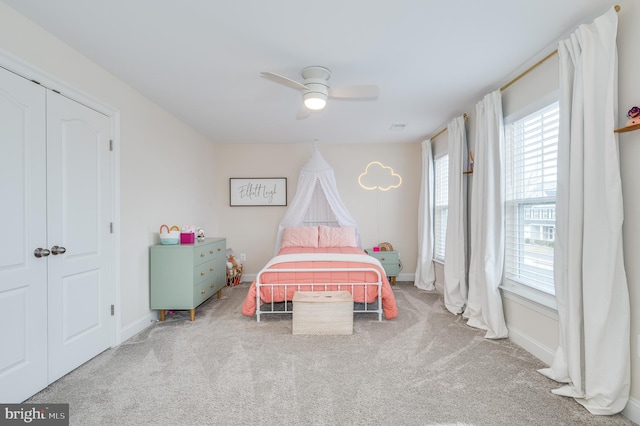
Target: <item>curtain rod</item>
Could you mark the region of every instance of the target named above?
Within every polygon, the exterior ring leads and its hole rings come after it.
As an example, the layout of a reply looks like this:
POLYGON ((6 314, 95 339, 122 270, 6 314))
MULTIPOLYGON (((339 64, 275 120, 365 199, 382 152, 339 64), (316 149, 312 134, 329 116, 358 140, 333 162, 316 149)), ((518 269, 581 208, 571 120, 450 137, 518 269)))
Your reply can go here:
MULTIPOLYGON (((513 79, 500 88, 500 91, 503 91, 522 78, 532 71, 540 65, 545 62, 550 58, 558 53, 557 49, 550 53, 542 59, 533 65, 513 79)), ((614 6, 616 12, 619 12, 621 8, 618 4, 614 6)))
MULTIPOLYGON (((550 53, 546 56, 523 72, 500 88, 500 91, 503 91, 522 78, 546 61, 552 57, 557 54, 558 50, 556 49, 550 53)), ((434 139, 439 136, 447 130, 446 126, 429 139, 434 139)), ((613 6, 618 13, 622 8, 618 5, 613 6)), ((464 118, 466 119, 468 115, 464 114, 464 118)))
MULTIPOLYGON (((443 133, 447 130, 447 127, 446 127, 442 129, 441 130, 431 137, 430 138, 430 139, 434 139, 443 133)), ((467 115, 465 112, 462 117, 466 120, 467 119, 467 115)))

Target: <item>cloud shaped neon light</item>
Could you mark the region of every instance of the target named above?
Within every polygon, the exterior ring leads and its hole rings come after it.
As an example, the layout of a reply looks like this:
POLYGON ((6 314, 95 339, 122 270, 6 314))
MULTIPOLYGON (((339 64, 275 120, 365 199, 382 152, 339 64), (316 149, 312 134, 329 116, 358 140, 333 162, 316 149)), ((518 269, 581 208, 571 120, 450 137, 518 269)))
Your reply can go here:
POLYGON ((392 168, 374 160, 373 162, 369 163, 363 173, 359 175, 358 180, 359 185, 364 189, 369 190, 379 189, 381 191, 387 191, 394 188, 398 188, 402 183, 402 177, 394 172, 392 168))

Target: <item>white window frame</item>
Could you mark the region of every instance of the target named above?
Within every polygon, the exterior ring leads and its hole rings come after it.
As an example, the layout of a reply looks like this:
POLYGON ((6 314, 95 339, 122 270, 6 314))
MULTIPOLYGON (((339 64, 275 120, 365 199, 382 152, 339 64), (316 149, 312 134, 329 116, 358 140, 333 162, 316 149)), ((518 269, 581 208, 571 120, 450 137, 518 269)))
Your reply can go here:
MULTIPOLYGON (((555 294, 545 291, 539 289, 510 278, 506 275, 506 261, 505 264, 505 274, 501 289, 506 292, 506 296, 515 297, 518 299, 523 299, 552 310, 556 312, 557 308, 555 294)), ((504 118, 504 125, 506 126, 545 108, 553 103, 558 101, 558 92, 555 91, 511 115, 504 118)), ((539 200, 545 202, 550 200, 539 200)))
POLYGON ((447 224, 446 215, 442 218, 441 212, 444 207, 448 213, 448 154, 445 153, 434 160, 434 240, 434 261, 438 262, 443 264, 445 259, 446 246, 446 230, 447 224), (443 175, 442 165, 446 165, 446 174, 443 175))

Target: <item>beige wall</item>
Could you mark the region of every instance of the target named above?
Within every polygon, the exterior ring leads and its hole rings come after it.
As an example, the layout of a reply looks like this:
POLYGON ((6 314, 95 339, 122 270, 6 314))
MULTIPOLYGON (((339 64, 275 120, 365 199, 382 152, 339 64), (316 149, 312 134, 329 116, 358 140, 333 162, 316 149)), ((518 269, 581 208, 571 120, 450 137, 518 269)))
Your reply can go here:
MULTIPOLYGON (((421 172, 421 148, 418 140, 416 143, 395 145, 389 144, 323 144, 318 147, 323 157, 333 167, 339 192, 343 202, 358 224, 364 246, 369 247, 387 240, 399 251, 404 267, 400 277, 413 280, 417 256, 417 206, 421 172), (358 185, 357 179, 371 161, 378 161, 389 167, 402 176, 403 182, 399 188, 383 192, 365 190, 358 185)), ((228 245, 237 254, 244 253, 248 256, 245 265, 245 279, 250 278, 273 256, 276 231, 287 207, 229 207, 228 188, 230 177, 286 177, 288 181, 288 203, 294 198, 300 170, 312 155, 314 146, 310 144, 237 145, 227 144, 217 144, 215 148, 216 191, 224 195, 217 204, 216 209, 219 222, 223 227, 220 232, 227 237, 228 245)))
POLYGON ((219 197, 210 183, 217 180, 214 167, 204 165, 203 159, 214 157, 214 146, 210 141, 98 66, 0 2, 0 48, 9 56, 14 56, 38 69, 42 74, 64 83, 120 112, 119 140, 116 139, 116 154, 119 158, 120 184, 120 206, 121 218, 115 223, 120 235, 120 297, 115 302, 120 326, 117 331, 125 339, 148 325, 155 314, 149 310, 148 247, 156 241, 158 228, 162 223, 177 224, 198 224, 214 230, 214 207, 219 197))
MULTIPOLYGON (((635 403, 624 412, 637 423, 640 423, 640 355, 638 351, 640 330, 640 263, 638 259, 640 255, 640 188, 638 184, 637 167, 640 157, 640 131, 619 134, 619 144, 624 210, 623 240, 625 255, 625 261, 631 304, 631 395, 635 403)), ((626 121, 625 116, 630 107, 640 105, 640 80, 637 75, 640 68, 640 53, 637 42, 637 31, 640 21, 640 2, 633 0, 623 0, 618 3, 622 8, 619 14, 618 47, 619 61, 619 125, 623 126, 626 121)))

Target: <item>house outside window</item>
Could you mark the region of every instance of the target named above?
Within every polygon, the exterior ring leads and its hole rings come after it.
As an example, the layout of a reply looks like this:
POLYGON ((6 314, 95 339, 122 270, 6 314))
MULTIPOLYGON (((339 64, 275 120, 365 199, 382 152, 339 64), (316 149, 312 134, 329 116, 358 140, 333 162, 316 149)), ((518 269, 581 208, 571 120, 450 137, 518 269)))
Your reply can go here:
POLYGON ((435 159, 435 171, 434 175, 435 179, 434 214, 434 235, 435 239, 434 258, 437 261, 444 262, 445 258, 445 245, 447 224, 448 204, 448 154, 435 159))
POLYGON ((555 294, 553 272, 556 212, 557 155, 558 139, 559 111, 558 102, 554 103, 505 126, 506 150, 506 233, 505 256, 505 279, 513 283, 525 285, 549 294, 555 294))

